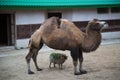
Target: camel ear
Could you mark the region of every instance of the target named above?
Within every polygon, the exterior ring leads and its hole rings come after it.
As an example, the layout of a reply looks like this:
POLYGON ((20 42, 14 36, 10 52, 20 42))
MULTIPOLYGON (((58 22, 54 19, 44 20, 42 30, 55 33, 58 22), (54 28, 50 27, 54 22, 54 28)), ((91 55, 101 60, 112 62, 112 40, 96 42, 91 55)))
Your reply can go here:
POLYGON ((100 21, 96 18, 92 20, 96 22, 97 21, 100 21))

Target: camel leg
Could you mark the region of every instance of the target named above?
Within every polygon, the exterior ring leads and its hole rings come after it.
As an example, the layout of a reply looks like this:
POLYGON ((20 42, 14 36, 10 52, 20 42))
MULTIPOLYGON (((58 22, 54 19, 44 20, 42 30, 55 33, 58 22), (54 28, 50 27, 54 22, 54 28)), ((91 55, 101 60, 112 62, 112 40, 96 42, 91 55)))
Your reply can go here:
POLYGON ((33 51, 34 53, 32 57, 34 63, 37 71, 41 71, 43 70, 39 68, 37 62, 37 57, 39 49, 38 51, 38 49, 34 49, 33 51))
POLYGON ((42 48, 43 44, 41 41, 39 48, 40 49, 35 48, 33 50, 34 54, 32 56, 33 61, 35 65, 37 71, 42 71, 42 69, 38 67, 37 61, 37 57, 39 50, 42 48))
POLYGON ((33 55, 32 49, 30 49, 29 52, 26 57, 26 60, 28 68, 28 74, 33 74, 35 73, 31 71, 30 66, 30 62, 31 58, 33 55))
POLYGON ((86 74, 88 72, 86 70, 82 69, 83 58, 83 54, 81 49, 79 49, 79 61, 80 63, 79 68, 80 74, 86 74))
POLYGON ((72 48, 71 50, 70 48, 71 54, 71 56, 73 60, 74 70, 74 75, 79 75, 80 74, 77 70, 78 58, 78 56, 79 52, 77 48, 72 48))

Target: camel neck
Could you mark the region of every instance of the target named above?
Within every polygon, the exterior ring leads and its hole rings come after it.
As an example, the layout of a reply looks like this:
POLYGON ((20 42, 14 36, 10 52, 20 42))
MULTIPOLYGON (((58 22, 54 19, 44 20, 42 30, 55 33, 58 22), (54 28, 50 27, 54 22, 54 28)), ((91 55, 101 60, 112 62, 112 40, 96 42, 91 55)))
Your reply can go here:
POLYGON ((84 38, 84 40, 82 44, 82 48, 84 52, 90 52, 96 50, 99 46, 101 42, 101 36, 100 32, 94 31, 89 31, 87 32, 86 33, 86 34, 84 38))

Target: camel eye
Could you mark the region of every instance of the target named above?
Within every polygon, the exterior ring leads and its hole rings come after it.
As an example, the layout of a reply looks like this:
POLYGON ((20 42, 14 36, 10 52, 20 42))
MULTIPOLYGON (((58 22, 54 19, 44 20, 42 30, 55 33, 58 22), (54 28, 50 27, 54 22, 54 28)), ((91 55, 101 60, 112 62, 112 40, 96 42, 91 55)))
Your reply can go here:
POLYGON ((92 28, 92 29, 97 31, 100 30, 100 25, 101 24, 97 23, 93 25, 92 28))
POLYGON ((93 26, 97 27, 100 26, 100 25, 101 24, 97 23, 93 26))

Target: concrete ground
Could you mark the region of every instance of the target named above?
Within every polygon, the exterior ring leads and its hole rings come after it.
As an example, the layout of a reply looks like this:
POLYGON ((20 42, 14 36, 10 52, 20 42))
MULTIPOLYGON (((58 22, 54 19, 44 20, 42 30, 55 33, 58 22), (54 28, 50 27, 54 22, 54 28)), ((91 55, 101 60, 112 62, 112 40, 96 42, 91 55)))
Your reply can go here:
POLYGON ((94 52, 88 53, 84 53, 84 59, 83 68, 84 68, 89 72, 86 74, 77 76, 73 75, 73 67, 72 60, 69 53, 71 52, 67 51, 63 51, 55 50, 48 48, 46 48, 46 46, 40 51, 38 57, 37 56, 38 64, 41 67, 39 68, 43 68, 43 71, 39 71, 41 72, 35 70, 35 67, 32 60, 31 63, 31 69, 36 73, 33 75, 28 75, 27 72, 27 67, 25 59, 26 54, 27 56, 28 50, 29 49, 24 49, 16 50, 7 48, 9 49, 2 48, 4 49, 0 49, 0 80, 120 80, 120 43, 116 43, 112 44, 103 44, 94 52), (53 52, 58 52, 65 53, 68 57, 67 61, 63 64, 63 70, 59 70, 57 66, 56 67, 56 68, 49 69, 49 54, 53 52))

